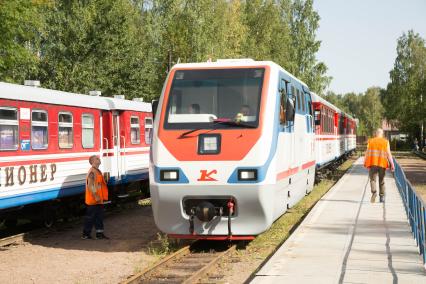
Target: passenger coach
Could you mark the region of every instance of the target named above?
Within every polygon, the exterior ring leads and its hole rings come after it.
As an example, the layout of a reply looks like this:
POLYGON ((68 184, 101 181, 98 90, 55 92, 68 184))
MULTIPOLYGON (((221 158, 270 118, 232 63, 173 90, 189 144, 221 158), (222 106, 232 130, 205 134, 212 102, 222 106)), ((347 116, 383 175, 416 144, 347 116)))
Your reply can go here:
MULTIPOLYGON (((7 225, 14 225, 20 209, 27 209, 32 213, 32 217, 43 219, 49 223, 57 212, 58 201, 72 197, 80 198, 85 188, 85 178, 89 167, 88 158, 95 154, 101 157, 101 171, 111 177, 108 185, 111 191, 111 196, 123 196, 127 194, 126 186, 133 182, 140 182, 147 179, 148 164, 152 125, 151 105, 146 103, 126 100, 69 93, 40 88, 4 83, 0 83, 0 220, 5 219, 7 225)), ((64 207, 71 207, 77 204, 67 200, 64 207)))
POLYGON ((317 169, 321 169, 339 162, 346 157, 354 152, 356 147, 356 135, 357 121, 351 116, 347 114, 329 102, 314 93, 311 93, 313 101, 315 121, 315 133, 316 163, 317 169))

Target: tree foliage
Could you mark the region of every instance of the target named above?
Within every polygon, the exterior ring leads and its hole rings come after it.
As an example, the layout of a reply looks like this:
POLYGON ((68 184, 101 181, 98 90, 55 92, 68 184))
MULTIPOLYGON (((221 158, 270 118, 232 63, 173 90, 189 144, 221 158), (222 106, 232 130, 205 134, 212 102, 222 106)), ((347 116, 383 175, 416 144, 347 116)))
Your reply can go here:
POLYGON ((36 1, 16 0, 12 1, 4 0, 0 0, 0 80, 8 82, 21 82, 25 79, 29 79, 36 73, 39 59, 38 49, 40 32, 42 28, 43 23, 40 11, 43 6, 48 4, 44 1, 36 1))
POLYGON ((395 60, 394 67, 390 72, 390 82, 383 93, 382 98, 385 109, 385 117, 391 120, 397 120, 399 128, 413 136, 419 137, 422 122, 426 121, 426 53, 425 40, 411 30, 407 33, 405 33, 398 39, 397 46, 397 56, 395 60))
POLYGON ((33 1, 14 0, 0 1, 0 31, 4 37, 0 43, 0 80, 21 83, 25 78, 40 79, 43 86, 68 91, 85 93, 94 89, 101 90, 104 95, 124 94, 128 97, 144 97, 149 100, 158 97, 169 69, 177 62, 196 62, 226 58, 252 58, 256 60, 272 60, 306 82, 314 92, 322 92, 329 81, 325 64, 316 60, 316 54, 320 45, 315 36, 320 18, 312 6, 313 0, 125 0, 61 1, 57 0, 33 1))

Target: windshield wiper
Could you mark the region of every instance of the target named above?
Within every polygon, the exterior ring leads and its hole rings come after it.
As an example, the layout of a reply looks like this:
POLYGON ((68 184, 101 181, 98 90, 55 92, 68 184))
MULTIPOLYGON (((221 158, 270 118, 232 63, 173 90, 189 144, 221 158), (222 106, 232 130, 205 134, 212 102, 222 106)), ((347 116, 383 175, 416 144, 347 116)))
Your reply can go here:
POLYGON ((179 137, 179 138, 183 138, 192 133, 200 130, 205 129, 206 128, 197 128, 190 130, 181 134, 179 137))
MULTIPOLYGON (((212 121, 215 124, 222 124, 231 126, 235 126, 247 128, 256 128, 256 126, 242 122, 225 118, 219 118, 212 121)), ((184 138, 188 135, 197 131, 202 130, 210 130, 212 129, 208 129, 200 127, 201 128, 195 128, 185 132, 180 135, 179 138, 184 138)), ((215 129, 217 128, 212 128, 215 129)))
POLYGON ((244 123, 244 122, 233 120, 225 118, 226 119, 220 118, 213 120, 213 123, 223 124, 233 126, 243 127, 252 128, 256 128, 256 126, 249 124, 244 123))

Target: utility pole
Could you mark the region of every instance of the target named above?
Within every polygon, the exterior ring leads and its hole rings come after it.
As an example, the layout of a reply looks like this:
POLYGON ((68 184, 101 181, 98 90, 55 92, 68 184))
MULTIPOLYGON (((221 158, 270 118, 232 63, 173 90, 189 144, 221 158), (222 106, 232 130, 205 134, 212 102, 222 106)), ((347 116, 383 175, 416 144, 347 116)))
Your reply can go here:
MULTIPOLYGON (((420 136, 421 142, 420 144, 422 147, 423 150, 425 146, 426 147, 424 139, 424 113, 422 113, 421 116, 421 129, 420 136)), ((421 109, 423 108, 423 94, 421 93, 420 97, 421 109)))

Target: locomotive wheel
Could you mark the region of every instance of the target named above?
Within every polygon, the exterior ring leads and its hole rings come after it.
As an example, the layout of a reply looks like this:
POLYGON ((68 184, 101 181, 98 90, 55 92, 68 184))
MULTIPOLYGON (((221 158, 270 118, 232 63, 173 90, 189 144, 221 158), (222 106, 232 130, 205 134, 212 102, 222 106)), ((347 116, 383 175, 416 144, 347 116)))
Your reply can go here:
POLYGON ((46 228, 50 228, 53 226, 56 221, 56 216, 55 211, 51 210, 53 209, 48 207, 46 208, 45 208, 42 221, 42 225, 46 228))
POLYGON ((4 224, 7 228, 12 229, 16 227, 18 222, 17 218, 8 218, 4 220, 4 224))
POLYGON ((50 218, 48 219, 44 219, 43 222, 43 226, 46 228, 50 228, 54 225, 55 221, 55 219, 54 218, 50 218))

